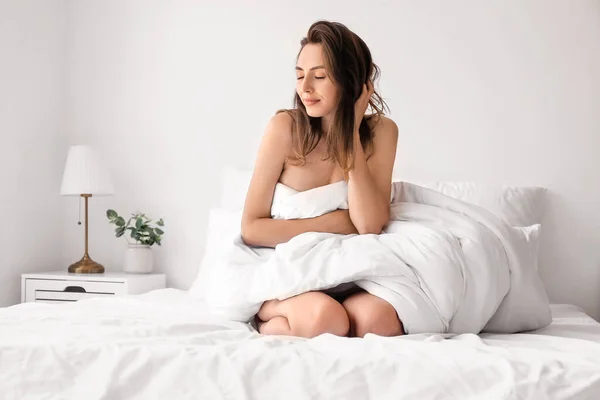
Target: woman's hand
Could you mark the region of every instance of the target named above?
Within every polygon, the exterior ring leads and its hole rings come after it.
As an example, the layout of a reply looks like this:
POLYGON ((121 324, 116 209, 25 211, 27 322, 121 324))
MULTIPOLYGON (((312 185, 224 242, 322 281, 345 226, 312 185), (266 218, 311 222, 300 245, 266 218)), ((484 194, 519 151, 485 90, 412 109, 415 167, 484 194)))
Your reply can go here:
POLYGON ((369 79, 368 83, 363 85, 362 93, 358 99, 355 104, 355 113, 354 134, 357 135, 359 130, 360 125, 367 109, 369 104, 369 100, 374 92, 374 88, 372 83, 369 79))
POLYGON ((330 232, 344 235, 351 234, 357 234, 358 231, 352 222, 350 217, 349 210, 345 209, 339 209, 326 214, 322 216, 328 220, 327 222, 330 232))

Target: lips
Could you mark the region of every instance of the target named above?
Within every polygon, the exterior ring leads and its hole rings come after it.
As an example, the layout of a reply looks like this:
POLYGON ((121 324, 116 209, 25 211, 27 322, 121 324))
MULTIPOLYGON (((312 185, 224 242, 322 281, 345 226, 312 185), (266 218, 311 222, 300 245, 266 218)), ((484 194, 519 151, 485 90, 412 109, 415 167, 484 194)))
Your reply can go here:
POLYGON ((315 104, 319 102, 321 100, 315 99, 304 99, 303 102, 305 105, 310 106, 315 104))

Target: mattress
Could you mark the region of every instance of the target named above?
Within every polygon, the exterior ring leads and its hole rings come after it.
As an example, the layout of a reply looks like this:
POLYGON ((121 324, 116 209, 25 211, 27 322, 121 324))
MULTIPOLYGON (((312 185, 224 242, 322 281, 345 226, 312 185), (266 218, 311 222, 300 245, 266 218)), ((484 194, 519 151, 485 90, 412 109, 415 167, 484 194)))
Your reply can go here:
POLYGON ((62 305, 27 303, 0 309, 0 399, 181 399, 190 398, 217 399, 385 399, 424 398, 495 399, 518 398, 585 399, 600 398, 600 324, 573 305, 552 305, 553 321, 549 327, 533 332, 518 334, 447 335, 423 334, 391 338, 368 335, 363 339, 322 335, 313 339, 289 337, 261 336, 250 325, 221 319, 208 313, 201 302, 176 289, 161 289, 141 295, 90 299, 62 305))

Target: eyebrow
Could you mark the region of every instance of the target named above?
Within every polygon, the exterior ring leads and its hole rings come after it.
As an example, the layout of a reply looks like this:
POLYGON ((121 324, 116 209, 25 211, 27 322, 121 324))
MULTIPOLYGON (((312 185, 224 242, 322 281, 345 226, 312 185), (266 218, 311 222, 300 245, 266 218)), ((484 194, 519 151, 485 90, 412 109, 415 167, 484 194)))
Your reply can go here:
MULTIPOLYGON (((323 69, 324 69, 326 68, 322 65, 317 65, 319 66, 315 66, 311 68, 310 69, 310 70, 323 69)), ((298 66, 297 65, 295 69, 300 71, 304 71, 303 69, 298 66)))

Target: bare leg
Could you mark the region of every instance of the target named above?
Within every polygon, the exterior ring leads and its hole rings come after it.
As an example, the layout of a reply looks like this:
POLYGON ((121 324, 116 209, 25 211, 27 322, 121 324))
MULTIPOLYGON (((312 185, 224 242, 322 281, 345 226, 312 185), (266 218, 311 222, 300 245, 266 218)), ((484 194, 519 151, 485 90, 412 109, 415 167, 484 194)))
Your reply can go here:
POLYGON ((404 328, 393 306, 386 301, 367 292, 363 291, 349 297, 342 303, 347 312, 350 322, 350 336, 363 337, 368 333, 372 333, 382 336, 398 336, 404 334, 404 328))
POLYGON ((259 324, 259 333, 264 334, 289 335, 311 338, 324 333, 329 333, 340 336, 344 336, 348 333, 349 325, 348 315, 342 305, 326 294, 319 292, 307 292, 282 301, 272 300, 265 302, 257 315, 263 321, 267 321, 263 324, 259 324))

